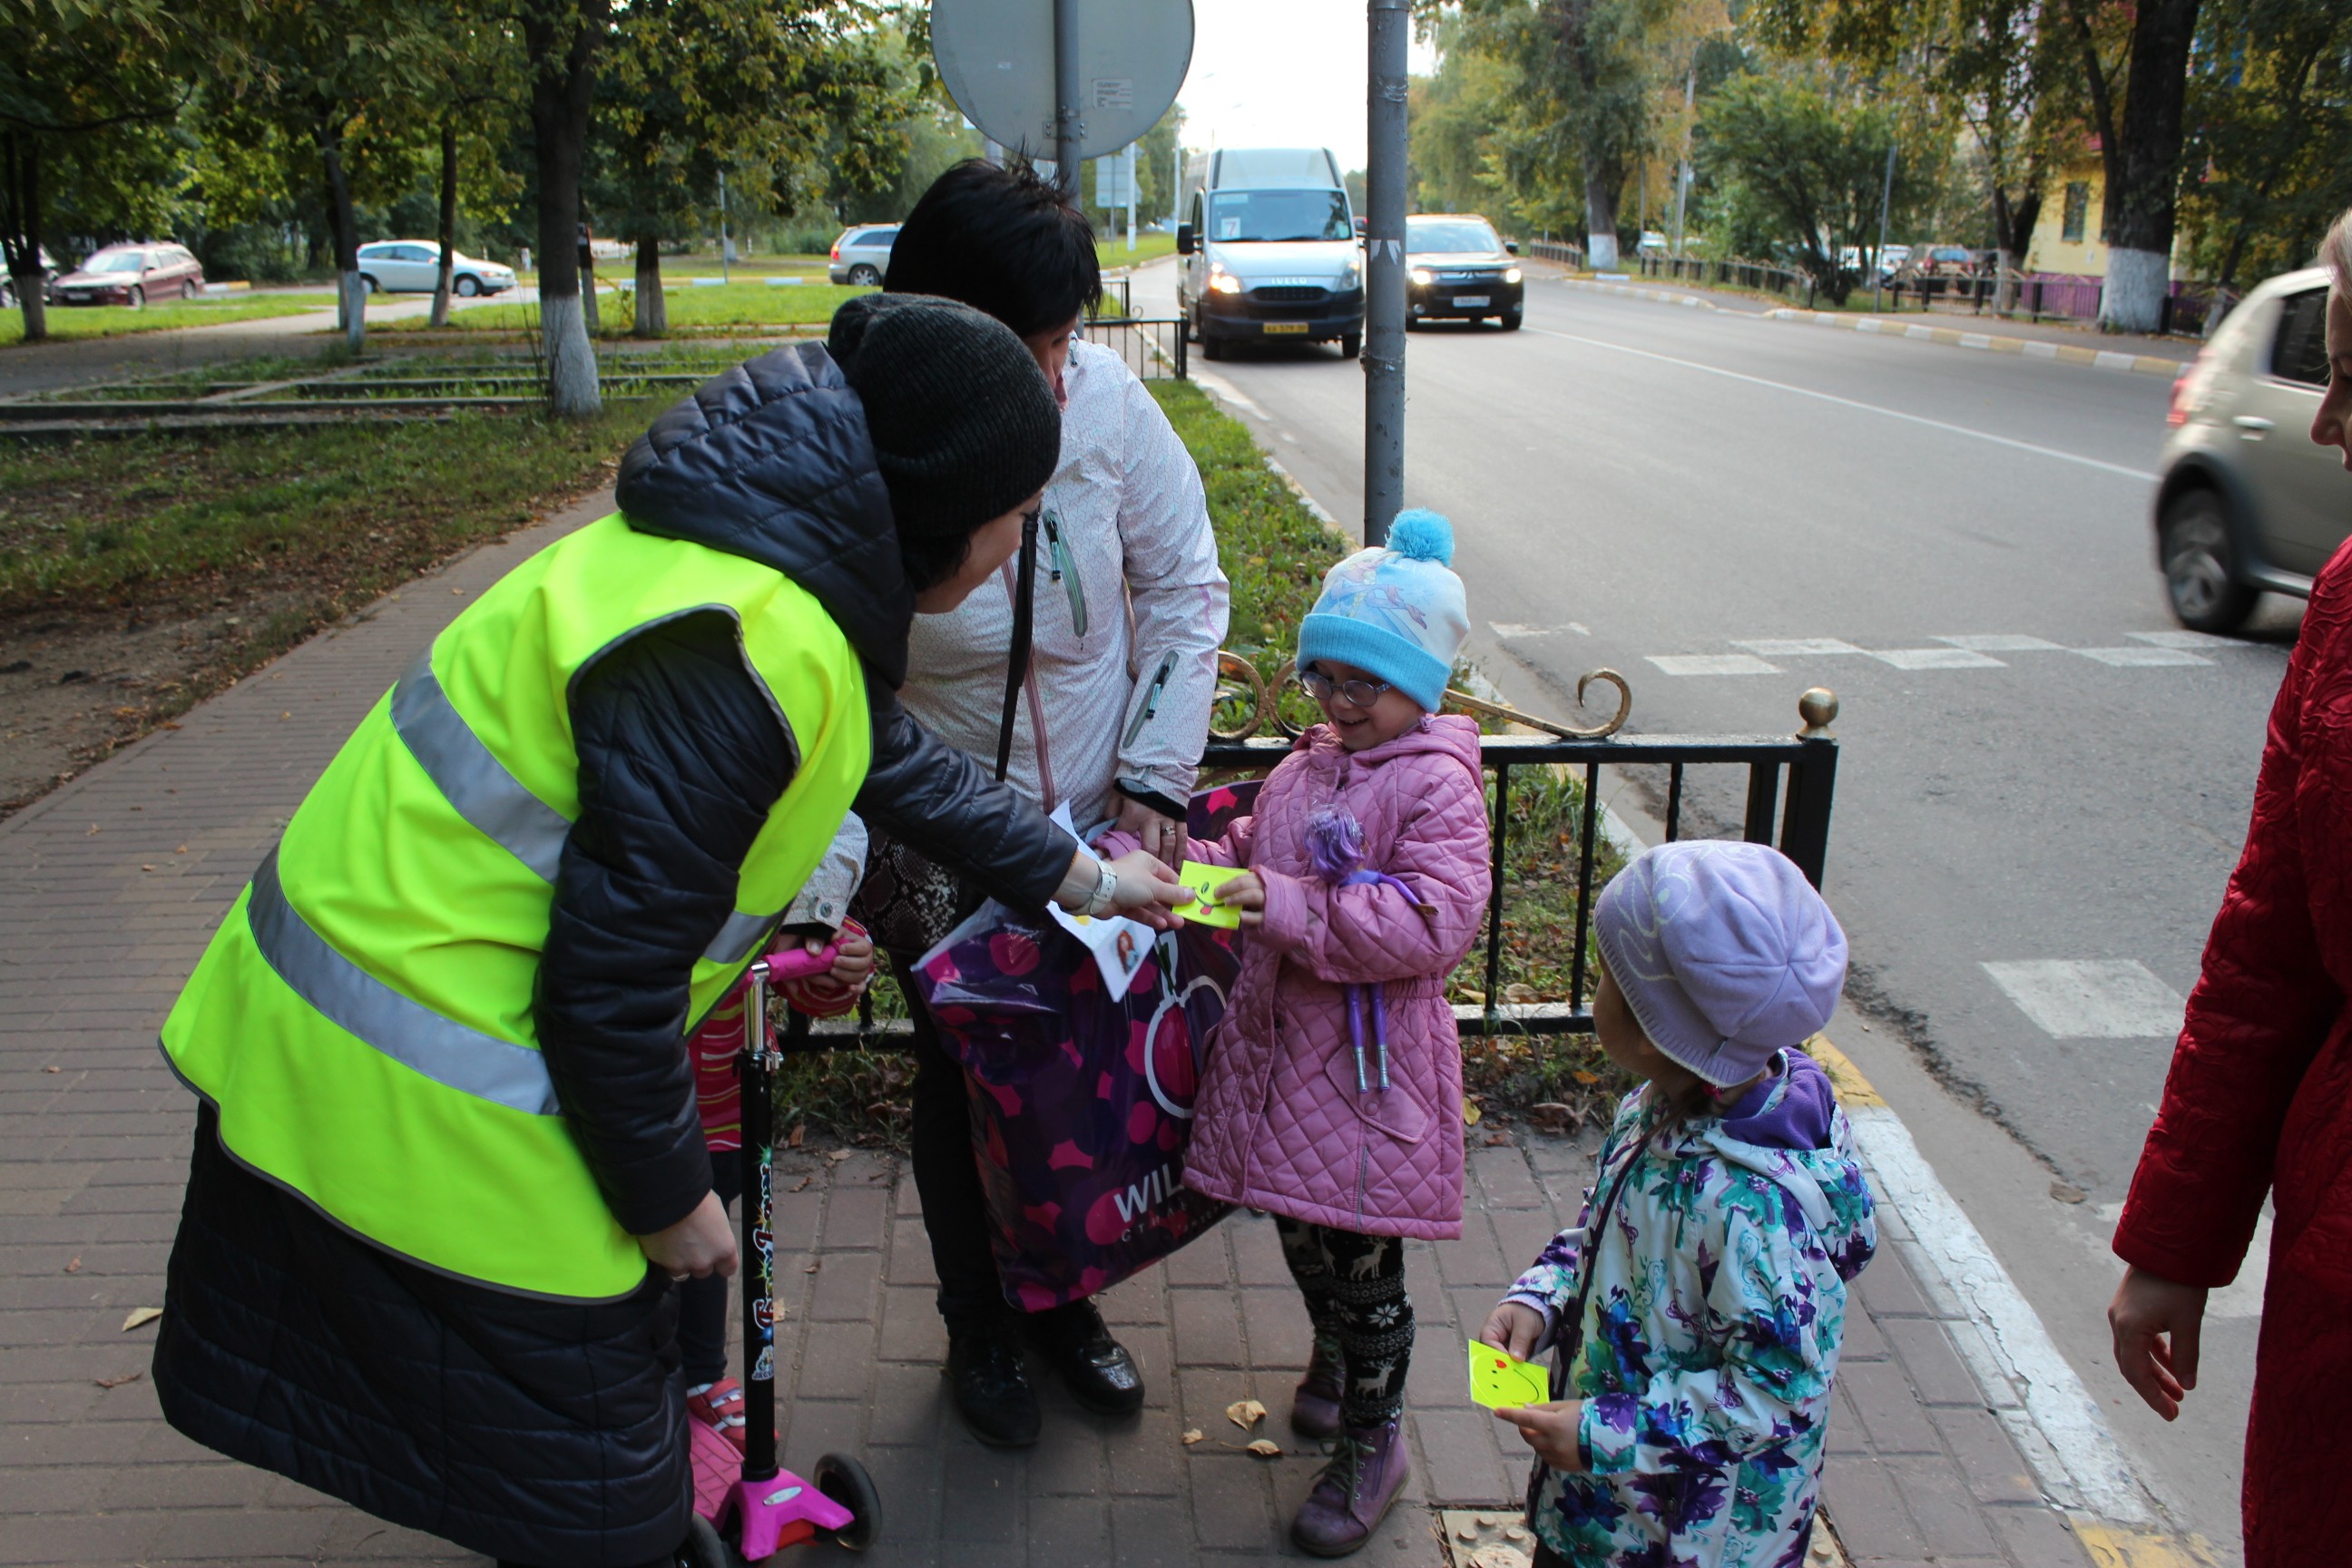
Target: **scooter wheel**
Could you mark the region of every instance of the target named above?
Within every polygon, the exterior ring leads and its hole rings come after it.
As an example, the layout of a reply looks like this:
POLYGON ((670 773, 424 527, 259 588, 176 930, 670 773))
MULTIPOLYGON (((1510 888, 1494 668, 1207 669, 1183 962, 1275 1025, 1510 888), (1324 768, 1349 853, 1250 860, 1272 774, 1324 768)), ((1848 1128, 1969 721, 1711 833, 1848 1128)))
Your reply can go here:
POLYGON ((709 1521, 696 1513, 690 1520, 688 1536, 676 1555, 680 1568, 737 1568, 741 1561, 730 1548, 709 1521))
POLYGON ((847 1551, 864 1551, 877 1539, 881 1519, 881 1506, 878 1493, 866 1468, 856 1458, 830 1452, 817 1459, 812 1478, 821 1492, 853 1513, 852 1522, 828 1535, 835 1544, 847 1551))

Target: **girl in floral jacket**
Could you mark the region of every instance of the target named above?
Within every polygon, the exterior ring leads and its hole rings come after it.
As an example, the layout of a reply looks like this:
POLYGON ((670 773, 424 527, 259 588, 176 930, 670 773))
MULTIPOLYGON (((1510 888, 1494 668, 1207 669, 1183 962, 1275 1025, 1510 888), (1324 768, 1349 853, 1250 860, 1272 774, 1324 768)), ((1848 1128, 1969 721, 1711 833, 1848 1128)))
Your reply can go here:
POLYGON ((1603 963, 1592 1010, 1601 1046, 1615 1063, 1646 1082, 1622 1101, 1580 1225, 1556 1237, 1487 1321, 1481 1338, 1520 1357, 1554 1351, 1553 1404, 1499 1411, 1537 1454, 1528 1519, 1540 1543, 1538 1566, 1764 1568, 1803 1562, 1815 1510, 1850 1281, 1874 1250, 1872 1204, 1845 1121, 1823 1071, 1796 1047, 1827 1022, 1843 983, 1847 946, 1833 917, 1790 861, 1765 846, 1695 841, 1650 849, 1604 890, 1594 917, 1603 963))

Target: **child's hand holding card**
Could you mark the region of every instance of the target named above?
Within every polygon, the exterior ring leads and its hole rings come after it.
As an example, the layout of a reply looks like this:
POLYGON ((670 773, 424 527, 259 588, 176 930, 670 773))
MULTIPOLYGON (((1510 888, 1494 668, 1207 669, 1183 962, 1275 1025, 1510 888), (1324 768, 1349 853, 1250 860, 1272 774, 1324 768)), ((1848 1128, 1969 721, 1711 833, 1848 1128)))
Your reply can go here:
POLYGON ((1236 930, 1240 924, 1240 909, 1217 903, 1211 898, 1215 889, 1244 872, 1244 868, 1225 867, 1187 860, 1181 863, 1177 879, 1196 894, 1196 901, 1178 907, 1178 912, 1189 922, 1236 930))
POLYGON ((1539 1363, 1517 1360, 1506 1352, 1473 1339, 1468 1347, 1471 1395, 1475 1403, 1488 1408, 1501 1410, 1544 1404, 1550 1400, 1549 1370, 1539 1363))

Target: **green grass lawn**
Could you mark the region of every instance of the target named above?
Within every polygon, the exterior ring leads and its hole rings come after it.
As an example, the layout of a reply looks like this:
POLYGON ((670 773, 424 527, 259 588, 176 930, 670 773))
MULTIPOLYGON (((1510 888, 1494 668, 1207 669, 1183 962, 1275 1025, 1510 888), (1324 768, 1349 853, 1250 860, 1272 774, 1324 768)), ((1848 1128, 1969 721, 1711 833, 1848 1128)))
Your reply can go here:
MULTIPOLYGON (((824 324, 845 300, 870 290, 824 284, 771 286, 763 282, 739 282, 710 287, 665 289, 668 321, 671 330, 824 324)), ((536 303, 479 305, 451 312, 449 331, 516 333, 536 326, 540 318, 536 303)), ((634 318, 634 292, 626 289, 600 293, 599 306, 604 339, 628 338, 634 318)), ((417 316, 370 326, 371 331, 404 332, 431 330, 426 317, 417 316)))
POLYGON ((1138 232, 1136 251, 1129 252, 1123 230, 1118 238, 1097 242, 1097 253, 1100 265, 1106 270, 1115 268, 1137 266, 1174 253, 1175 242, 1173 234, 1138 232))
MULTIPOLYGON (((118 306, 49 307, 46 314, 50 340, 98 338, 213 325, 305 313, 333 307, 332 293, 238 298, 152 304, 138 309, 118 306)), ((23 321, 20 310, 0 311, 0 348, 23 342, 23 321)))

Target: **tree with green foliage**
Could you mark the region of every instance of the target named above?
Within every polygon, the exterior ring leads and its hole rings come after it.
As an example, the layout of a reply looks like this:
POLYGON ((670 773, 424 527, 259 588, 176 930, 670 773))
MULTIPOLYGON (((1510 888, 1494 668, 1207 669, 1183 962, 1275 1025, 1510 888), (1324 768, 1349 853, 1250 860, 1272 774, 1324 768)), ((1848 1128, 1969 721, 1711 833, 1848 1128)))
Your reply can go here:
POLYGON ((520 25, 526 53, 529 119, 536 186, 536 224, 541 345, 547 368, 550 408, 561 416, 586 416, 602 409, 599 374, 583 304, 580 252, 585 248, 581 192, 600 58, 610 23, 610 0, 520 0, 520 25))
POLYGON ((2201 272, 2225 288, 2307 264, 2326 227, 2347 202, 2347 170, 2352 170, 2352 8, 2338 0, 2206 0, 2189 80, 2186 164, 2204 174, 2184 184, 2182 213, 2201 272))

